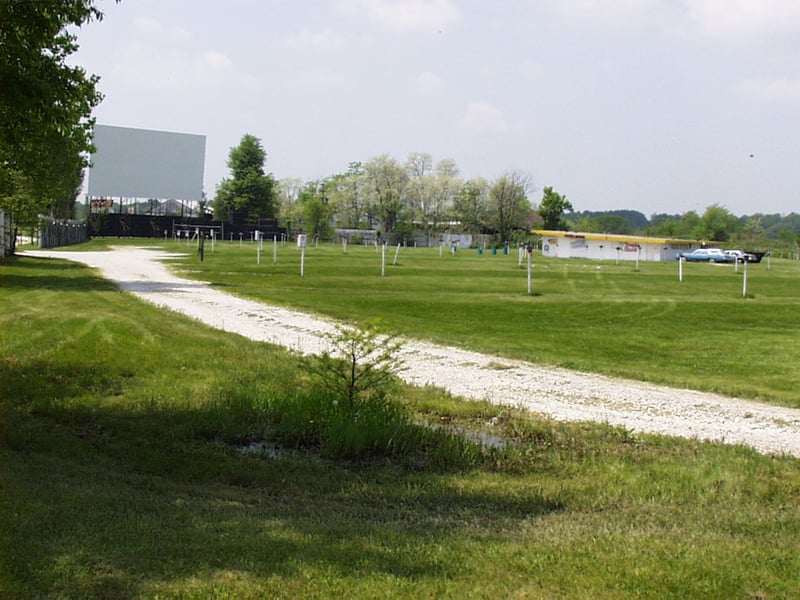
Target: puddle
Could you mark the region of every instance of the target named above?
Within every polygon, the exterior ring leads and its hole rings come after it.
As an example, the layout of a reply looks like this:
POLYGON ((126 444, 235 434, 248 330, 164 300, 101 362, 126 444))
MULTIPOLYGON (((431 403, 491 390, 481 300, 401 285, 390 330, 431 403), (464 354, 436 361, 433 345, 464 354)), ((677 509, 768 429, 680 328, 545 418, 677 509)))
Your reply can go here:
MULTIPOLYGON (((504 450, 515 445, 514 441, 506 437, 479 430, 471 430, 459 426, 422 422, 417 422, 418 425, 434 430, 439 430, 460 436, 487 449, 504 450)), ((243 444, 234 446, 235 451, 242 455, 254 455, 274 459, 293 457, 302 454, 308 457, 308 453, 292 448, 288 448, 263 440, 256 440, 243 444)))
POLYGON ((468 440, 481 445, 484 449, 491 449, 504 450, 515 445, 514 441, 506 437, 479 430, 470 430, 459 426, 420 422, 419 425, 435 430, 440 430, 460 436, 468 440))
POLYGON ((292 455, 295 451, 261 440, 263 441, 253 441, 245 445, 236 446, 235 448, 238 453, 247 455, 254 454, 264 456, 271 458, 282 458, 292 455))
POLYGON ((504 450, 514 445, 513 441, 505 437, 481 431, 474 431, 460 430, 456 428, 452 432, 459 434, 469 440, 477 443, 487 449, 493 449, 504 450))

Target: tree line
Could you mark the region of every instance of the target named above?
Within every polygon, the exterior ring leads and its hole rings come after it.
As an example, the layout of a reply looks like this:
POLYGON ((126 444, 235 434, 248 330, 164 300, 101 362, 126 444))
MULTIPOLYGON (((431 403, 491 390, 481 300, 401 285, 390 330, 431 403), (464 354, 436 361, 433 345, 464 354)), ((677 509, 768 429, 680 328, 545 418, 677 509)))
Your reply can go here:
POLYGON ((434 160, 427 152, 412 152, 403 163, 384 153, 365 162, 351 162, 344 172, 316 180, 286 179, 277 180, 265 170, 266 154, 260 141, 248 133, 230 153, 228 161, 231 177, 223 180, 218 187, 213 205, 216 218, 223 220, 234 210, 259 218, 278 218, 284 226, 327 239, 334 228, 353 229, 378 229, 397 238, 410 240, 419 232, 431 235, 446 232, 490 235, 499 243, 528 240, 531 228, 742 243, 751 247, 778 242, 793 246, 800 237, 800 215, 793 213, 784 216, 759 214, 738 217, 718 204, 711 204, 702 214, 692 211, 681 214, 653 214, 649 218, 636 210, 577 211, 565 196, 547 186, 531 200, 534 191, 530 177, 517 171, 506 173, 492 180, 482 178, 460 179, 457 164, 451 159, 434 160))
POLYGON ((464 232, 489 234, 502 242, 526 237, 533 223, 534 209, 529 199, 530 177, 517 171, 504 174, 491 181, 481 178, 462 180, 453 159, 434 161, 430 153, 412 152, 403 163, 388 155, 381 155, 364 162, 351 162, 344 172, 315 180, 285 179, 277 180, 265 170, 266 153, 257 137, 246 133, 238 146, 231 149, 228 161, 230 176, 219 183, 213 203, 215 218, 224 220, 234 212, 244 212, 252 218, 276 217, 290 229, 301 229, 311 236, 329 237, 334 227, 349 229, 376 229, 396 239, 411 241, 416 233, 464 232))
POLYGON ((800 238, 800 214, 793 212, 785 215, 757 213, 749 215, 737 216, 718 204, 712 204, 701 214, 693 210, 682 214, 652 214, 649 219, 641 212, 630 210, 603 211, 574 213, 569 220, 570 229, 588 232, 622 234, 635 234, 656 237, 692 239, 741 244, 750 247, 769 245, 796 246, 800 238))

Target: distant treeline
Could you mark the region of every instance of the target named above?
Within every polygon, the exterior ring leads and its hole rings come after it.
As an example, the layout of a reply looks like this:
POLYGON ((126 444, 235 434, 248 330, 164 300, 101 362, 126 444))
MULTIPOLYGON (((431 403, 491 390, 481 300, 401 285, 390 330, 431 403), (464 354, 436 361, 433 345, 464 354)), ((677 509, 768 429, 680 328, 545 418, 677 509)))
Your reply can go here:
POLYGON ((701 215, 693 211, 682 214, 652 214, 649 219, 643 213, 634 210, 578 211, 568 214, 566 218, 572 230, 596 233, 701 239, 721 241, 741 241, 753 244, 768 241, 777 241, 794 245, 800 238, 800 214, 792 212, 786 215, 757 213, 738 217, 718 205, 712 205, 701 215))

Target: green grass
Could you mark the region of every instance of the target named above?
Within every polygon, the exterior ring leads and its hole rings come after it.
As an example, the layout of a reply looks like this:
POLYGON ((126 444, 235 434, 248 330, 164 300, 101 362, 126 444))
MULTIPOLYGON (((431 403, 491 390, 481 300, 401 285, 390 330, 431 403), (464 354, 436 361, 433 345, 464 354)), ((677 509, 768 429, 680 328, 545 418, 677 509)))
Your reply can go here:
POLYGON ((402 248, 394 266, 395 248, 387 249, 385 275, 381 277, 381 257, 374 247, 349 247, 345 255, 341 246, 328 244, 307 248, 301 279, 299 250, 290 244, 278 245, 278 263, 273 262, 273 245, 266 243, 259 266, 254 244, 219 242, 202 263, 185 243, 166 243, 165 248, 191 252, 176 266, 184 276, 202 279, 232 293, 323 314, 354 323, 366 323, 377 319, 400 334, 535 362, 754 399, 800 408, 800 284, 800 263, 781 259, 748 266, 747 297, 743 297, 743 269, 731 265, 685 264, 683 282, 679 282, 676 263, 640 263, 639 272, 629 263, 534 258, 533 295, 527 295, 527 272, 514 251, 507 255, 478 254, 475 250, 459 250, 455 255, 428 248, 402 248))
MULTIPOLYGON (((791 598, 800 577, 800 461, 718 444, 634 434, 602 424, 563 424, 487 404, 461 401, 435 389, 405 389, 400 400, 416 420, 493 433, 516 440, 515 450, 442 465, 382 456, 370 460, 332 459, 304 446, 276 456, 241 453, 237 448, 272 432, 270 406, 284 403, 283 415, 316 394, 298 359, 287 351, 209 329, 179 315, 165 314, 115 289, 89 269, 66 262, 16 258, 0 262, 0 541, 0 596, 12 598, 296 598, 300 597, 401 598, 622 598, 791 598)), ((219 245, 201 266, 192 256, 183 267, 245 295, 297 296, 292 303, 353 320, 367 318, 341 297, 348 288, 325 289, 316 278, 336 286, 334 250, 323 277, 323 249, 310 251, 303 280, 292 269, 288 247, 276 265, 266 264, 238 276, 235 253, 224 259, 219 245), (210 277, 227 260, 228 276, 210 277)), ((515 258, 483 256, 499 265, 484 276, 498 288, 484 293, 498 304, 495 321, 514 303, 530 311, 561 298, 573 315, 607 314, 608 309, 566 292, 572 285, 589 295, 592 277, 622 285, 648 273, 606 264, 600 272, 541 277, 541 296, 528 297, 515 258), (501 290, 512 283, 522 290, 501 290)), ((792 278, 792 263, 753 277, 754 299, 713 294, 734 274, 714 269, 706 281, 687 279, 696 291, 677 290, 675 302, 746 307, 792 305, 792 286, 768 278, 792 278)), ((401 251, 401 263, 382 278, 367 254, 353 257, 355 273, 346 271, 376 313, 382 300, 398 312, 413 262, 401 251)), ((440 323, 446 304, 463 316, 470 311, 441 291, 428 298, 431 339, 450 339, 440 323)), ((461 285, 469 294, 483 287, 468 278, 441 276, 436 255, 427 257, 430 283, 461 285)), ((475 347, 495 347, 509 356, 521 351, 462 327, 464 340, 475 347)), ((750 332, 727 321, 729 345, 746 345, 750 332)), ((422 333, 422 316, 409 310, 396 327, 422 333)), ((658 302, 640 301, 652 321, 658 302)), ((642 283, 638 295, 660 293, 642 283)), ((660 337, 652 337, 649 345, 659 355, 660 337)), ((469 255, 462 260, 483 276, 469 255)))

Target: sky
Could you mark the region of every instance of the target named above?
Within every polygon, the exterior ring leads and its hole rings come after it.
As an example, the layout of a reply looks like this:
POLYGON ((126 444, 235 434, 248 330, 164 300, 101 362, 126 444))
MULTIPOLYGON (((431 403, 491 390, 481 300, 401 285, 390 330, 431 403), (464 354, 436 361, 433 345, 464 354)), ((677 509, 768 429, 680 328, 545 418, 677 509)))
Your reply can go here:
POLYGON ((99 124, 199 134, 207 136, 204 188, 210 199, 227 172, 227 156, 246 133, 259 137, 267 154, 266 170, 277 178, 318 179, 347 171, 348 163, 388 155, 403 163, 414 151, 456 161, 460 177, 494 179, 512 171, 530 178, 529 199, 537 205, 545 185, 566 196, 576 211, 629 209, 651 214, 680 214, 717 204, 738 215, 800 212, 800 0, 225 0, 99 0, 105 18, 76 30, 80 48, 70 61, 99 76, 104 100, 94 111, 99 124))

